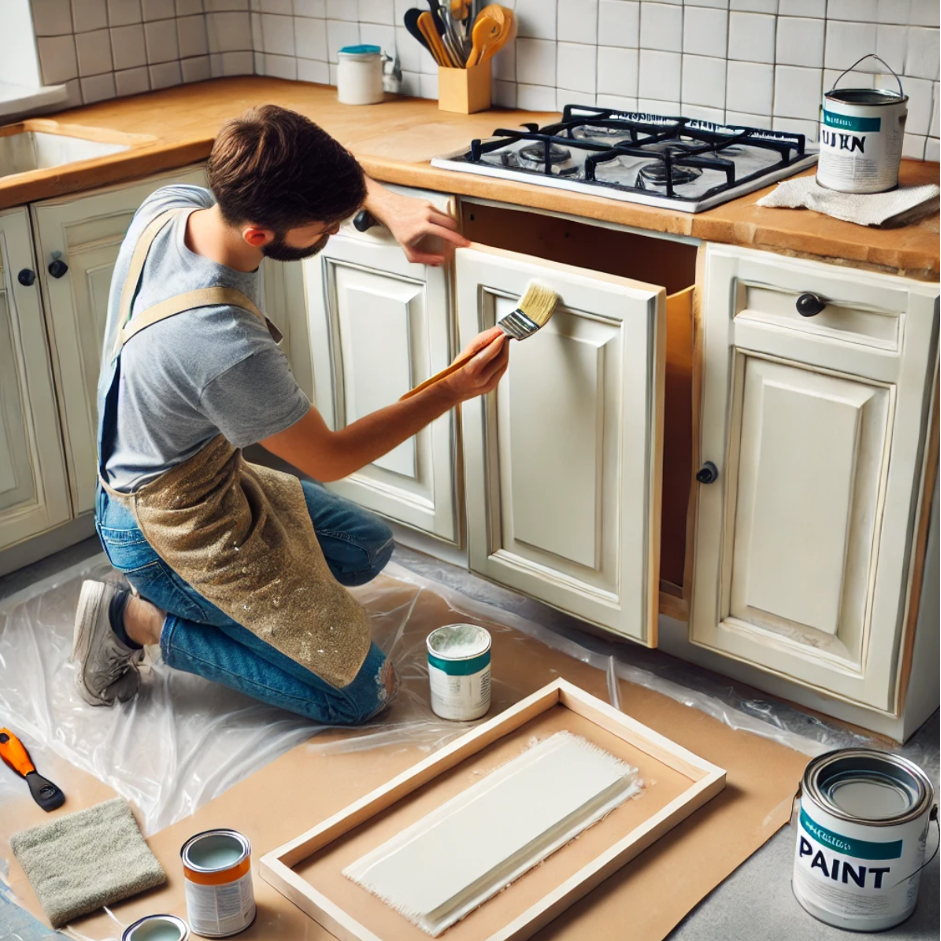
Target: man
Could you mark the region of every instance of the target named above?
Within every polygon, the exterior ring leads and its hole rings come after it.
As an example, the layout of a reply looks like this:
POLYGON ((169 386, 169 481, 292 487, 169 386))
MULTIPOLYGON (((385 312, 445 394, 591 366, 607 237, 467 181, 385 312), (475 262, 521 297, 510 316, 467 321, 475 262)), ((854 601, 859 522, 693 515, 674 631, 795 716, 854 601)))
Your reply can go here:
POLYGON ((304 116, 270 105, 251 110, 222 128, 207 164, 211 191, 177 184, 156 192, 138 209, 121 249, 112 282, 99 388, 99 485, 95 521, 104 549, 134 590, 86 581, 76 615, 73 658, 78 664, 76 688, 90 704, 109 705, 137 694, 143 645, 160 644, 166 665, 209 678, 320 722, 350 724, 365 721, 386 707, 398 688, 395 671, 369 637, 368 619, 344 587, 371 580, 389 560, 393 548, 391 530, 376 517, 320 486, 244 462, 240 449, 257 442, 319 482, 343 478, 386 453, 463 400, 492 391, 507 367, 508 353, 501 330, 486 331, 469 344, 478 353, 465 367, 432 388, 332 432, 297 385, 261 311, 258 267, 264 257, 286 261, 310 257, 322 248, 341 222, 364 206, 394 233, 411 261, 438 264, 445 258, 422 245, 426 235, 463 245, 454 220, 424 202, 395 195, 368 179, 348 151, 304 116))

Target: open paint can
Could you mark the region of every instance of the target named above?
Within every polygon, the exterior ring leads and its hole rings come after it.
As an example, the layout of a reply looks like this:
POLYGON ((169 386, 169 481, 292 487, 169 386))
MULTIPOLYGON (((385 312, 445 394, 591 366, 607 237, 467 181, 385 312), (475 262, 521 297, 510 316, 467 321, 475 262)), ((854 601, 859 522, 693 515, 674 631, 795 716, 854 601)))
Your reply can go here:
POLYGON ((874 55, 866 55, 838 77, 831 90, 824 94, 821 116, 818 166, 815 180, 821 186, 845 193, 877 193, 895 189, 897 185, 907 114, 908 97, 904 93, 900 79, 882 59, 874 55), (841 77, 867 58, 875 58, 894 74, 899 91, 868 88, 836 88, 841 77))
POLYGON ((185 842, 181 850, 185 882, 185 893, 189 923, 194 933, 206 938, 223 938, 239 933, 250 925, 256 916, 251 870, 251 847, 247 838, 237 831, 228 829, 215 829, 196 834, 185 842))
POLYGON ((915 764, 899 756, 863 748, 837 750, 817 757, 808 764, 802 780, 793 883, 793 891, 800 904, 819 920, 839 928, 857 931, 879 931, 895 926, 910 916, 915 908, 931 818, 938 819, 933 790, 927 775, 915 764))
POLYGON ((439 716, 446 719, 462 721, 477 719, 489 710, 491 699, 491 636, 484 628, 471 624, 453 624, 436 629, 427 637, 428 665, 432 709, 439 716))
POLYGON ((189 937, 189 930, 185 922, 177 916, 168 914, 156 914, 143 917, 126 928, 122 934, 121 941, 186 941, 189 937))

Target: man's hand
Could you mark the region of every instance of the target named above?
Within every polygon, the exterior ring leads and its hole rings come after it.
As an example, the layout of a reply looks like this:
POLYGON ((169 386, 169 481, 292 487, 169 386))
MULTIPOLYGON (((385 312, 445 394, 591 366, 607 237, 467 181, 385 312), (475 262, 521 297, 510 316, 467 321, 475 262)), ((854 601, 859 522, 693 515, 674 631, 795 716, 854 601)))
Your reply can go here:
POLYGON ((509 339, 500 328, 494 327, 477 335, 467 346, 461 355, 476 350, 476 355, 459 370, 442 380, 438 383, 447 389, 459 402, 489 393, 494 390, 507 369, 509 356, 509 339))
POLYGON ((365 206, 376 219, 387 227, 402 247, 409 262, 436 266, 445 261, 447 253, 454 247, 466 247, 471 243, 459 233, 457 221, 449 215, 439 210, 429 201, 393 193, 367 177, 367 197, 365 206), (419 244, 428 237, 434 237, 444 242, 445 252, 430 251, 431 246, 419 244))

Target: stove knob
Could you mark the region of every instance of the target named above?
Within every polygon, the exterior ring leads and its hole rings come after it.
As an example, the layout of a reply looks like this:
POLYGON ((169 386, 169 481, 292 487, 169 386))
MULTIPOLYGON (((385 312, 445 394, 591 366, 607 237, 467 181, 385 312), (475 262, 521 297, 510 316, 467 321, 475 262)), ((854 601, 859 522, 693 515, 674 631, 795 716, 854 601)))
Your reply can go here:
POLYGON ((377 224, 377 221, 368 210, 363 209, 353 218, 353 225, 356 230, 360 232, 366 232, 368 229, 377 224))
POLYGON ((701 483, 706 484, 711 484, 718 478, 719 474, 717 467, 712 461, 706 461, 696 475, 696 480, 701 483))
POLYGON ((824 310, 826 306, 826 302, 817 295, 810 293, 803 293, 798 298, 796 302, 796 308, 798 313, 804 317, 812 317, 824 310))

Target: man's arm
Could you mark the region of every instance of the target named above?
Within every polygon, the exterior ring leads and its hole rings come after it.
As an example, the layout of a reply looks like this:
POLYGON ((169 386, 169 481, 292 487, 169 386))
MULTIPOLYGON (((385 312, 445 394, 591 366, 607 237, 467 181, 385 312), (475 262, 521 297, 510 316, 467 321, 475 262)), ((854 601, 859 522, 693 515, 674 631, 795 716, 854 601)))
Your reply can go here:
POLYGON ((471 243, 458 232, 458 222, 449 215, 439 210, 430 201, 396 194, 366 176, 367 194, 365 207, 381 223, 387 227, 402 247, 409 262, 437 266, 445 260, 444 254, 427 251, 420 244, 427 236, 434 236, 444 240, 449 247, 466 247, 471 243))
POLYGON ((336 432, 331 431, 316 408, 311 407, 306 415, 289 428, 259 442, 268 450, 318 481, 333 481, 345 477, 387 453, 460 402, 493 391, 508 366, 508 340, 499 328, 495 327, 478 335, 467 348, 479 351, 463 368, 404 402, 398 402, 370 414, 336 432))

